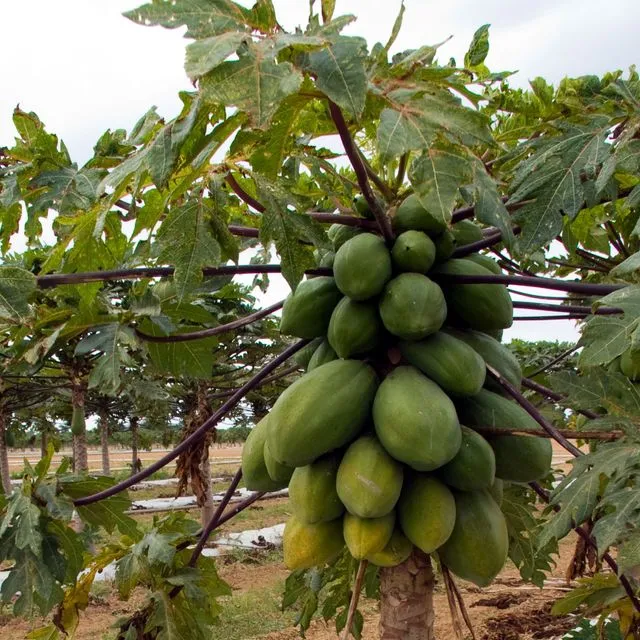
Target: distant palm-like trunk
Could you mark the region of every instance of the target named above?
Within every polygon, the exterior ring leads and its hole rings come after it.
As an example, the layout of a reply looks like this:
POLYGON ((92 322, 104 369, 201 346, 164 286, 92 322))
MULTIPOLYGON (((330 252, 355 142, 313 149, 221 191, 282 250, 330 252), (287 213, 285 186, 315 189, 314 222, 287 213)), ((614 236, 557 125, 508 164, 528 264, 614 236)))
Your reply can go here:
POLYGON ((100 422, 99 424, 101 440, 102 470, 104 475, 110 475, 109 439, 109 428, 108 415, 106 410, 102 409, 100 413, 100 422))
MULTIPOLYGON (((86 423, 81 433, 73 436, 73 449, 74 471, 77 473, 85 473, 89 470, 86 431, 86 423)), ((72 405, 75 410, 81 410, 84 414, 85 396, 85 388, 83 384, 75 382, 72 389, 72 405)))
POLYGON ((139 469, 141 465, 138 456, 138 436, 139 438, 138 428, 139 418, 136 416, 131 416, 130 419, 131 443, 132 467, 131 475, 135 474, 139 469))
POLYGON ((405 562, 395 567, 382 569, 380 576, 380 623, 379 627, 381 640, 435 640, 433 624, 435 616, 433 606, 434 576, 429 556, 417 550, 405 562))
POLYGON ((4 410, 0 407, 0 474, 1 486, 5 495, 11 493, 11 481, 9 469, 8 451, 6 443, 5 432, 5 415, 4 410))
MULTIPOLYGON (((201 519, 203 527, 210 521, 214 513, 215 509, 212 490, 210 460, 209 457, 209 449, 213 439, 211 436, 206 436, 201 458, 201 471, 204 487, 204 498, 201 511, 201 519)), ((212 413, 211 406, 208 397, 208 386, 202 382, 198 384, 197 395, 197 406, 196 413, 199 427, 212 413)))

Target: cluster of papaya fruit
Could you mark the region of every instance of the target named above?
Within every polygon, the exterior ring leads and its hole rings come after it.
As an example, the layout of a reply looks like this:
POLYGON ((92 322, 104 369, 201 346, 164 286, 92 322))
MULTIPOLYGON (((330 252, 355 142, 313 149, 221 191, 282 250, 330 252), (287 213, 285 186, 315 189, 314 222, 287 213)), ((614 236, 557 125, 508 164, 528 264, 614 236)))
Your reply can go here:
POLYGON ((410 195, 397 210, 393 223, 397 236, 390 250, 380 236, 348 226, 335 225, 328 231, 336 252, 319 257, 319 263, 333 267, 333 275, 305 279, 285 301, 280 328, 283 333, 311 340, 296 356, 307 372, 287 388, 250 434, 243 451, 243 472, 247 488, 268 492, 288 485, 292 513, 284 532, 284 561, 291 570, 330 563, 346 545, 352 556, 387 568, 403 562, 415 547, 438 556, 455 574, 480 586, 488 585, 502 568, 508 554, 508 529, 500 508, 504 481, 527 482, 543 478, 551 468, 551 442, 533 435, 495 434, 503 429, 539 429, 538 424, 485 374, 488 363, 516 388, 523 374, 515 357, 500 341, 502 330, 513 323, 513 307, 505 285, 456 283, 448 274, 483 275, 500 272, 499 265, 485 255, 451 260, 453 247, 483 238, 480 228, 471 222, 458 223, 448 230, 410 195), (490 428, 493 435, 484 437, 474 429, 490 428))

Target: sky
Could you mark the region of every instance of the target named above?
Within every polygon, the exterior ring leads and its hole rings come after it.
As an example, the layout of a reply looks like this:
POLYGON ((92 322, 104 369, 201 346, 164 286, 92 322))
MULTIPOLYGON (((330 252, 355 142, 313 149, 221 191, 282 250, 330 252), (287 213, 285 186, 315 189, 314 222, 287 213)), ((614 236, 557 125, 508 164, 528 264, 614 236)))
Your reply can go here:
MULTIPOLYGON (((160 114, 172 119, 179 111, 178 91, 193 89, 183 69, 185 41, 180 30, 139 27, 120 14, 141 4, 130 0, 24 0, 2 3, 0 10, 0 34, 3 45, 3 66, 0 84, 0 146, 11 145, 14 133, 10 115, 15 106, 37 113, 50 131, 57 133, 65 142, 75 161, 82 165, 91 155, 96 139, 107 129, 129 128, 153 104, 160 114)), ((515 0, 451 0, 435 2, 407 0, 403 28, 393 50, 401 50, 441 42, 452 36, 437 55, 443 61, 452 56, 461 61, 476 28, 490 22, 490 52, 486 62, 492 70, 519 71, 510 84, 526 87, 528 80, 540 75, 555 83, 565 75, 598 74, 639 62, 640 4, 635 0, 550 0, 522 2, 515 0)), ((352 13, 360 17, 345 33, 364 36, 370 43, 387 40, 399 7, 399 2, 386 0, 337 0, 335 15, 352 13)), ((574 339, 577 333, 569 322, 523 323, 504 336, 534 339, 574 339)), ((306 23, 309 3, 304 0, 273 0, 281 23, 287 30, 306 23)), ((285 285, 274 278, 274 287, 267 298, 276 300, 287 290, 285 285)))

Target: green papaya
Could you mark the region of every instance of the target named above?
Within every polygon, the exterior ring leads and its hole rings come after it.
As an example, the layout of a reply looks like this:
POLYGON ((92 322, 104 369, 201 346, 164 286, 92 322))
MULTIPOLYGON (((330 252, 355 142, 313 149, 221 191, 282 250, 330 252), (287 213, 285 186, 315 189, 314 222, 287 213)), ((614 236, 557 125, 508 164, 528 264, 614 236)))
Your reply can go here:
POLYGON ((392 511, 386 515, 378 518, 360 518, 349 513, 345 514, 343 521, 343 532, 344 540, 352 556, 357 560, 361 560, 372 554, 382 551, 389 542, 393 533, 395 522, 395 512, 392 511))
POLYGON ((354 208, 358 214, 365 218, 372 220, 376 218, 374 215, 369 204, 364 196, 359 195, 354 198, 353 201, 354 208))
POLYGON ((445 230, 442 234, 434 238, 434 242, 436 249, 436 262, 439 263, 443 262, 449 259, 453 253, 456 245, 453 233, 449 230, 445 230))
POLYGON ((465 256, 465 259, 474 262, 487 269, 493 273, 497 275, 502 275, 502 270, 498 263, 487 255, 476 253, 467 256, 465 256))
POLYGON ((474 492, 458 492, 454 493, 456 509, 455 525, 450 537, 438 551, 439 558, 455 575, 480 587, 487 587, 502 569, 506 561, 508 552, 508 535, 506 522, 500 509, 487 490, 474 492))
POLYGON ((486 329, 488 330, 482 330, 481 332, 495 339, 496 341, 501 342, 503 338, 504 331, 503 329, 495 330, 490 330, 486 329))
POLYGON ((318 262, 318 266, 322 268, 332 268, 335 258, 335 251, 328 251, 323 254, 318 262))
POLYGON ((400 530, 395 528, 389 541, 382 551, 376 552, 369 555, 366 559, 371 563, 379 567, 393 567, 398 565, 408 559, 413 549, 413 545, 400 530))
POLYGON ((439 470, 439 475, 447 485, 461 491, 471 491, 489 489, 493 484, 495 480, 496 463, 495 456, 490 444, 478 433, 467 427, 461 425, 462 435, 462 441, 460 449, 454 458, 439 470))
POLYGON ((328 329, 328 342, 338 356, 342 358, 348 358, 352 356, 365 354, 379 345, 383 334, 383 327, 378 314, 377 304, 373 302, 360 302, 344 297, 336 307, 331 317, 328 329))
POLYGON ((384 326, 390 333, 406 340, 419 340, 439 330, 446 319, 447 309, 443 293, 439 286, 424 275, 413 273, 403 273, 389 282, 385 288, 379 304, 379 310, 384 326))
POLYGON ((490 488, 489 487, 489 492, 495 501, 498 506, 502 505, 504 494, 504 481, 499 478, 495 478, 494 482, 490 488))
MULTIPOLYGON (((267 415, 254 426, 244 444, 242 451, 242 475, 246 488, 252 491, 274 491, 286 487, 288 480, 281 482, 273 480, 268 471, 265 460, 264 451, 268 428, 269 415, 267 415)), ((277 462, 272 459, 273 463, 277 462)))
POLYGON ((344 243, 363 232, 359 227, 337 224, 332 224, 328 230, 327 234, 332 243, 335 253, 344 243))
POLYGON ((338 357, 326 338, 318 345, 308 363, 307 370, 309 372, 322 365, 337 359, 338 357))
POLYGON ((399 346, 402 354, 409 363, 416 367, 448 393, 454 395, 474 395, 479 392, 485 382, 486 370, 485 362, 479 354, 471 347, 455 337, 443 332, 437 332, 420 341, 414 342, 401 342, 399 346))
POLYGON ((289 501, 293 514, 299 521, 310 524, 318 522, 334 520, 342 515, 344 508, 336 490, 336 478, 340 462, 340 455, 334 452, 323 456, 309 465, 296 468, 289 483, 289 501))
POLYGON ((308 339, 326 335, 332 312, 342 297, 333 277, 321 276, 303 280, 286 299, 283 307, 280 328, 280 333, 308 339))
POLYGON ((461 422, 471 427, 488 427, 500 429, 520 429, 542 431, 540 425, 516 402, 496 393, 484 389, 474 396, 456 399, 456 408, 461 422))
POLYGON ((296 353, 293 357, 294 362, 301 368, 307 369, 312 356, 324 340, 320 337, 313 340, 308 343, 298 351, 296 353))
MULTIPOLYGON (((515 387, 519 389, 521 385, 522 375, 522 369, 516 357, 509 348, 485 333, 470 330, 464 331, 447 331, 473 348, 483 359, 489 365, 495 369, 510 383, 515 387)), ((494 391, 502 391, 501 387, 492 378, 487 378, 485 386, 494 391)))
POLYGON ((426 471, 437 469, 451 460, 459 450, 461 442, 461 433, 454 405, 447 395, 434 383, 413 367, 402 366, 393 370, 382 382, 375 396, 373 407, 373 417, 375 429, 378 438, 388 453, 398 460, 419 471, 426 471))
POLYGON ((620 371, 632 381, 640 381, 640 350, 636 351, 632 351, 631 349, 627 349, 622 355, 620 359, 620 371))
POLYGON ((269 449, 274 458, 283 464, 296 467, 307 465, 325 453, 341 447, 353 440, 363 428, 369 416, 378 383, 374 370, 364 362, 353 360, 335 360, 308 372, 292 384, 279 396, 270 413, 268 435, 269 449))
POLYGON ((506 286, 499 284, 457 284, 446 279, 446 276, 466 275, 471 276, 489 276, 494 275, 487 269, 471 261, 463 259, 453 259, 438 266, 434 272, 442 276, 441 283, 448 308, 470 328, 480 330, 491 330, 507 328, 513 324, 513 308, 512 301, 506 286))
POLYGON ((393 265, 398 272, 413 272, 426 274, 433 264, 435 260, 436 249, 434 244, 427 234, 420 231, 410 230, 404 232, 397 237, 392 248, 391 254, 393 265))
POLYGON ((547 438, 530 435, 514 435, 512 436, 492 436, 486 438, 494 452, 496 463, 496 477, 504 480, 523 483, 530 482, 542 479, 550 472, 553 454, 551 440, 547 438))
POLYGON ((287 486, 295 469, 291 467, 282 464, 275 460, 270 453, 266 439, 266 432, 263 450, 264 462, 269 478, 282 487, 287 486))
POLYGON ((80 436, 85 434, 86 430, 85 413, 84 406, 73 406, 72 412, 71 423, 71 433, 75 436, 80 436))
POLYGON ((336 484, 337 493, 341 501, 351 514, 364 518, 376 518, 388 514, 394 507, 400 495, 403 479, 402 465, 391 457, 373 435, 365 435, 353 442, 345 452, 338 470, 336 484))
POLYGON ((451 230, 457 246, 462 246, 474 243, 483 239, 482 229, 473 222, 474 221, 464 219, 454 224, 451 230))
POLYGON ((398 506, 398 521, 403 532, 414 545, 426 553, 431 553, 444 544, 451 534, 454 526, 456 516, 455 501, 452 493, 442 482, 427 474, 414 473, 407 479, 398 506))
POLYGON ((327 522, 321 522, 313 524, 306 524, 291 516, 286 523, 283 535, 283 549, 285 566, 290 570, 306 569, 332 562, 340 553, 344 546, 342 518, 327 522))
POLYGON ((392 274, 391 257, 382 238, 371 233, 363 233, 347 241, 337 250, 333 266, 335 281, 338 287, 343 294, 354 300, 363 301, 380 294, 392 274))
POLYGON ((398 233, 409 230, 418 230, 433 235, 441 233, 447 228, 445 222, 432 214, 424 208, 416 194, 410 194, 398 207, 392 221, 394 230, 398 233))

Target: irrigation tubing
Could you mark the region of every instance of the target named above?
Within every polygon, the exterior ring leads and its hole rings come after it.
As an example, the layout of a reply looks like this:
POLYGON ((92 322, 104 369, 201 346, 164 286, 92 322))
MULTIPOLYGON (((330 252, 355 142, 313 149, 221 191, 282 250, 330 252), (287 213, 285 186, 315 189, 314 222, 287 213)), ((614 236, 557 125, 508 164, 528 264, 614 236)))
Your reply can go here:
POLYGON ((74 505, 78 507, 88 505, 113 496, 122 491, 145 479, 172 461, 194 444, 204 437, 207 432, 216 426, 218 422, 242 400, 248 392, 252 390, 275 369, 306 345, 310 340, 301 340, 283 351, 240 388, 209 418, 195 431, 166 455, 145 469, 114 485, 102 491, 75 500, 74 505))

